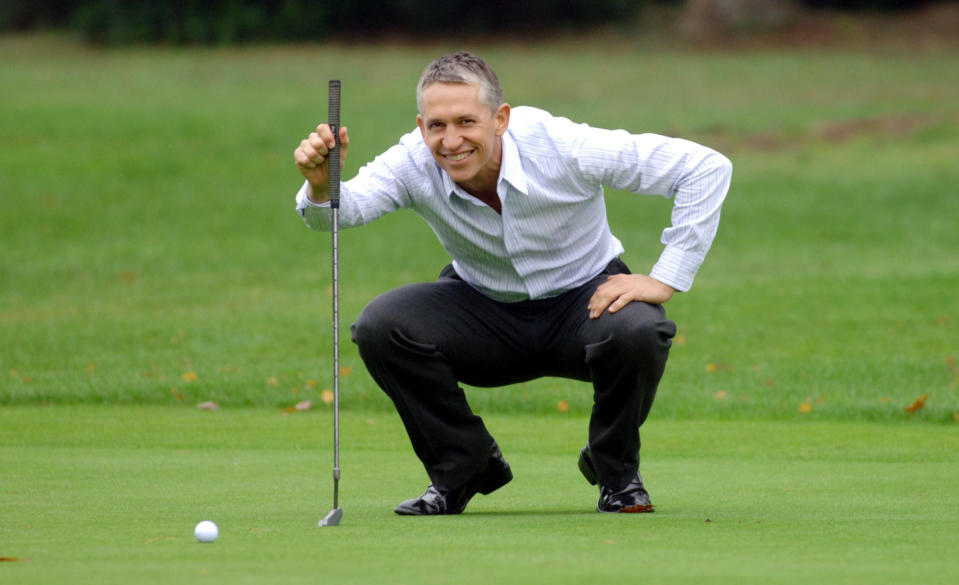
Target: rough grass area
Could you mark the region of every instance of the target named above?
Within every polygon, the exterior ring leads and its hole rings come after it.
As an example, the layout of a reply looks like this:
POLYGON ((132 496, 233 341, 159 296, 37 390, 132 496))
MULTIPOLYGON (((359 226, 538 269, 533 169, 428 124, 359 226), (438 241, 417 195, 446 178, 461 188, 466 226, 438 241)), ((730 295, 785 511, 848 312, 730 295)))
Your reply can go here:
MULTIPOLYGON (((0 126, 0 403, 131 403, 290 407, 301 403, 320 404, 331 379, 329 237, 306 230, 291 208, 299 180, 290 156, 299 139, 326 116, 326 80, 343 78, 343 120, 354 138, 345 176, 414 127, 413 81, 430 58, 452 47, 376 45, 199 50, 167 49, 91 50, 60 37, 8 37, 0 40, 3 122, 0 126)), ((586 43, 473 46, 498 69, 510 103, 537 105, 597 125, 679 135, 717 147, 734 160, 734 179, 717 240, 692 290, 672 300, 667 309, 680 328, 654 417, 915 420, 955 423, 959 415, 959 235, 958 231, 959 73, 954 50, 773 49, 733 51, 660 50, 622 36, 586 43), (923 408, 905 411, 924 397, 923 408)), ((448 260, 427 227, 411 213, 402 213, 341 235, 344 408, 386 410, 391 407, 365 373, 345 330, 369 298, 408 281, 432 279, 448 260)), ((609 215, 634 271, 647 271, 660 253, 659 234, 668 221, 669 201, 610 192, 609 215)), ((588 412, 590 387, 562 380, 549 380, 498 390, 469 392, 481 412, 588 412)))

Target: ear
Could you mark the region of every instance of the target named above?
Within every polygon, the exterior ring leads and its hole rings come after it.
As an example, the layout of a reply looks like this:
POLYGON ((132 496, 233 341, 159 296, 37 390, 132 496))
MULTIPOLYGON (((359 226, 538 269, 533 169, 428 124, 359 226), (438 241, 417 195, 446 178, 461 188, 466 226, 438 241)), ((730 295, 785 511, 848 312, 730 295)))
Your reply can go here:
POLYGON ((417 125, 419 128, 424 139, 425 141, 426 135, 425 128, 423 119, 422 115, 417 114, 417 125))
POLYGON ((502 136, 506 131, 508 127, 510 116, 510 106, 506 103, 502 103, 493 116, 497 136, 502 136))

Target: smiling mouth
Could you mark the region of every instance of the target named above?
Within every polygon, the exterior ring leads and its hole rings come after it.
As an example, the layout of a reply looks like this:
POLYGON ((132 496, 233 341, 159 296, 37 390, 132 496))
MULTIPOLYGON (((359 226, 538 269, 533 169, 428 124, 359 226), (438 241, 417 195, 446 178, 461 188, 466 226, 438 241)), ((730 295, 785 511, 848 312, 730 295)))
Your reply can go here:
POLYGON ((467 152, 453 155, 444 155, 447 160, 454 162, 459 162, 464 160, 472 154, 472 150, 467 152))

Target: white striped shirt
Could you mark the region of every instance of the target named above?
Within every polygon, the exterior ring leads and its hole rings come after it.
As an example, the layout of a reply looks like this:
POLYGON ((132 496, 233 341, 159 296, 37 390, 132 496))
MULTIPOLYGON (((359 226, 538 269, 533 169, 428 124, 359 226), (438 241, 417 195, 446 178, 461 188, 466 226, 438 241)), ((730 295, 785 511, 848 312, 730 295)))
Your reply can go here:
MULTIPOLYGON (((689 141, 650 134, 633 135, 625 131, 594 128, 529 107, 515 107, 511 112, 508 131, 502 137, 502 162, 496 191, 502 203, 502 216, 461 188, 439 167, 417 129, 401 137, 400 142, 362 168, 354 179, 342 183, 339 221, 342 228, 364 225, 387 213, 406 207, 415 211, 432 227, 462 279, 492 298, 505 302, 552 297, 581 285, 599 274, 611 260, 625 252, 620 241, 611 233, 606 214, 603 186, 674 198, 670 226, 663 230, 661 240, 665 247, 649 275, 683 292, 689 289, 717 231, 721 205, 729 188, 732 164, 719 153, 689 141)), ((307 197, 306 182, 297 195, 297 208, 310 229, 330 231, 332 222, 328 204, 313 204, 307 197)))

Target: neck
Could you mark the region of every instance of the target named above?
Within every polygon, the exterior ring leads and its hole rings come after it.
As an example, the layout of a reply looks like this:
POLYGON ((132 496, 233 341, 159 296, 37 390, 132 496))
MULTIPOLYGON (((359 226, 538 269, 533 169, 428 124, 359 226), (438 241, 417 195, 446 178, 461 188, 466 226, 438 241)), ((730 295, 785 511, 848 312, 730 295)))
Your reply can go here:
POLYGON ((502 206, 501 201, 495 189, 493 191, 475 192, 469 189, 465 189, 473 196, 487 205, 499 214, 502 214, 502 206))

